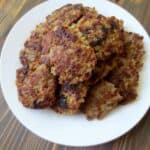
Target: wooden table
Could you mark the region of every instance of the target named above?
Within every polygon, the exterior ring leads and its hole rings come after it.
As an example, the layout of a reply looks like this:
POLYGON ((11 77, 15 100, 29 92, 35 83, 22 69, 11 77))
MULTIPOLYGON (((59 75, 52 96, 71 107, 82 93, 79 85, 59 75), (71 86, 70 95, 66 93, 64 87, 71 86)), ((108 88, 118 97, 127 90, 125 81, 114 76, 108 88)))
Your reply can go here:
MULTIPOLYGON (((8 107, 0 90, 0 150, 57 150, 67 149, 71 150, 76 149, 86 150, 84 149, 91 150, 150 150, 150 110, 147 114, 137 126, 128 133, 120 138, 111 142, 107 144, 92 147, 84 148, 76 148, 63 146, 51 143, 40 138, 33 134, 22 126, 16 119, 11 112, 8 107)), ((26 12, 34 6, 42 2, 44 0, 0 0, 0 48, 1 48, 9 31, 15 22, 26 12)), ((141 23, 145 28, 150 35, 150 0, 112 0, 117 3, 126 9, 134 15, 141 23)))

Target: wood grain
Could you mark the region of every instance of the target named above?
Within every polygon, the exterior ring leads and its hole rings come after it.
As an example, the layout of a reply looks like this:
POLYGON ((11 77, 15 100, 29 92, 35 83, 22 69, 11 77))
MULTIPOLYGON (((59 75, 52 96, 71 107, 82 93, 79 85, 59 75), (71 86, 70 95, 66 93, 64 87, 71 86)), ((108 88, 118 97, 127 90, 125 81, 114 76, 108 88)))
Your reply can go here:
MULTIPOLYGON (((11 112, 6 104, 3 95, 0 89, 0 150, 149 150, 150 148, 150 110, 147 114, 137 126, 128 133, 118 139, 106 144, 91 147, 77 148, 63 146, 51 143, 40 138, 33 134, 22 126, 16 119, 11 112)), ((0 0, 0 49, 1 49, 7 35, 9 31, 15 22, 26 12, 34 6, 42 2, 44 0, 0 0)), ((126 9, 134 15, 141 23, 145 28, 150 35, 150 0, 111 0, 117 3, 126 9)))

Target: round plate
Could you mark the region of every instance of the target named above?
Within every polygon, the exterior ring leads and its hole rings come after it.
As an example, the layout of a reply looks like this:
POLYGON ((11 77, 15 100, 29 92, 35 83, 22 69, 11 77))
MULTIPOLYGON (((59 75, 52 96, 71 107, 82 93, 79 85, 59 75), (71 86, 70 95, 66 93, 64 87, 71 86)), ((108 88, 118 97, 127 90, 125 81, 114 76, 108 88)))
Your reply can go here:
POLYGON ((81 0, 56 0, 55 2, 49 1, 43 3, 37 6, 24 15, 14 26, 10 32, 6 40, 1 54, 0 75, 1 85, 4 96, 9 106, 13 113, 20 122, 27 128, 34 133, 43 138, 56 143, 73 146, 89 146, 93 145, 100 144, 110 141, 124 134, 136 125, 141 119, 144 115, 148 109, 150 105, 150 68, 149 70, 150 64, 150 49, 150 41, 148 35, 144 29, 138 21, 129 13, 118 6, 108 1, 104 1, 92 0, 93 1, 85 0, 82 3, 86 6, 95 7, 98 12, 106 16, 115 16, 123 20, 124 20, 124 25, 126 30, 135 32, 140 34, 144 36, 144 44, 146 52, 146 56, 144 62, 145 64, 142 71, 141 75, 139 91, 139 95, 136 101, 132 103, 122 107, 120 107, 111 112, 108 116, 101 120, 88 121, 83 115, 78 115, 70 116, 60 115, 48 109, 44 110, 36 110, 28 109, 22 106, 18 99, 17 91, 15 83, 16 75, 16 69, 20 66, 19 55, 20 50, 22 49, 25 41, 37 24, 44 21, 45 17, 53 11, 58 8, 68 3, 81 3, 81 0))

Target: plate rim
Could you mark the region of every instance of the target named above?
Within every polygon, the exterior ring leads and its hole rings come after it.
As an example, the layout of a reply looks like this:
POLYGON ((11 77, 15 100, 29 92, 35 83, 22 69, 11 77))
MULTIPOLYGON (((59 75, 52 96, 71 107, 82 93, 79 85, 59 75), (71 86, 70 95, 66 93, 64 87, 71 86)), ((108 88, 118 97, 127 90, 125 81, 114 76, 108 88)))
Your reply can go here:
MULTIPOLYGON (((70 146, 83 147, 84 145, 84 147, 97 145, 107 143, 118 138, 122 136, 134 128, 142 119, 145 115, 149 109, 150 106, 149 105, 146 111, 145 109, 145 112, 140 119, 139 117, 137 121, 135 124, 134 124, 127 130, 121 133, 119 133, 119 135, 115 137, 111 137, 113 138, 101 143, 100 141, 98 144, 98 142, 91 144, 91 142, 88 146, 88 144, 67 144, 61 143, 54 141, 51 139, 46 138, 42 136, 38 133, 37 133, 24 124, 24 122, 20 120, 16 114, 13 110, 9 105, 8 100, 6 100, 5 90, 3 87, 3 83, 4 81, 2 79, 2 74, 1 72, 2 68, 2 64, 1 59, 2 61, 3 54, 5 47, 6 44, 10 34, 13 29, 15 29, 16 26, 18 22, 20 22, 23 17, 32 12, 32 10, 41 6, 42 5, 47 5, 45 4, 50 2, 48 1, 44 1, 46 2, 43 2, 37 5, 32 8, 19 18, 16 22, 12 27, 7 35, 7 36, 4 43, 2 47, 0 58, 0 80, 1 90, 3 94, 3 96, 10 110, 15 117, 23 126, 34 134, 37 135, 42 138, 48 141, 63 145, 70 146)), ((149 36, 142 24, 130 13, 128 11, 114 3, 109 1, 106 1, 106 3, 111 3, 111 4, 116 6, 118 7, 124 11, 128 14, 137 21, 138 25, 139 23, 140 25, 143 29, 146 35, 149 37, 149 36)), ((81 2, 82 4, 82 1, 81 2)))

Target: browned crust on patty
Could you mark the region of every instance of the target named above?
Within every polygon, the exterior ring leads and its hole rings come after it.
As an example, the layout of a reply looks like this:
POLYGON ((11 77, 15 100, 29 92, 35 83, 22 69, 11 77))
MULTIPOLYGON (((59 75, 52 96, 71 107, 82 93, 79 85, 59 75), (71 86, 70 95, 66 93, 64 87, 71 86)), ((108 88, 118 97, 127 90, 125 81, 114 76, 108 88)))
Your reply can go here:
POLYGON ((110 56, 115 53, 122 53, 123 51, 123 22, 114 17, 108 17, 108 18, 98 14, 92 15, 86 14, 88 15, 83 16, 80 21, 78 21, 77 27, 78 27, 84 36, 85 36, 89 43, 94 49, 98 60, 104 60, 108 58, 110 56))
POLYGON ((45 49, 47 50, 48 48, 44 42, 44 38, 43 38, 48 31, 49 29, 46 23, 42 23, 38 25, 37 25, 35 30, 33 31, 32 32, 30 36, 24 44, 24 49, 21 50, 20 55, 20 60, 23 65, 26 65, 30 67, 28 68, 36 68, 36 64, 40 63, 39 62, 39 58, 40 60, 41 55, 45 49))
POLYGON ((124 32, 125 40, 125 49, 126 53, 121 57, 118 58, 118 63, 116 67, 110 74, 108 77, 109 81, 113 83, 118 89, 118 90, 123 97, 123 102, 129 102, 135 100, 137 96, 137 88, 139 80, 139 72, 141 68, 143 65, 144 52, 143 45, 143 37, 142 37, 137 34, 129 32, 124 32))
POLYGON ((121 101, 122 97, 117 90, 113 84, 109 82, 105 81, 101 81, 101 82, 94 86, 90 88, 88 94, 86 102, 82 109, 86 115, 88 119, 101 118, 103 117, 114 108, 116 107, 119 101, 121 101))
POLYGON ((57 112, 65 114, 73 114, 78 112, 79 110, 80 105, 85 102, 85 98, 87 93, 88 87, 88 86, 84 84, 73 85, 63 84, 65 85, 60 85, 59 89, 58 90, 58 96, 57 100, 56 105, 54 108, 57 112))
POLYGON ((82 5, 80 4, 71 5, 73 4, 67 4, 69 5, 66 5, 56 10, 50 15, 47 17, 47 21, 50 26, 53 27, 58 25, 61 26, 68 26, 75 22, 82 17, 84 9, 82 5))
POLYGON ((96 62, 96 57, 93 48, 92 48, 81 39, 79 35, 75 31, 68 28, 62 27, 57 27, 55 30, 49 33, 51 35, 50 37, 51 49, 50 47, 49 58, 51 67, 51 71, 53 75, 57 75, 59 80, 59 83, 62 84, 66 83, 71 84, 76 84, 80 82, 87 81, 90 77, 93 69, 94 69, 96 62))
POLYGON ((43 64, 41 65, 39 65, 34 71, 24 67, 20 69, 17 70, 17 79, 16 83, 18 88, 19 98, 19 99, 21 102, 25 107, 38 108, 48 107, 54 104, 55 100, 55 96, 56 82, 54 77, 50 72, 48 68, 43 64))

